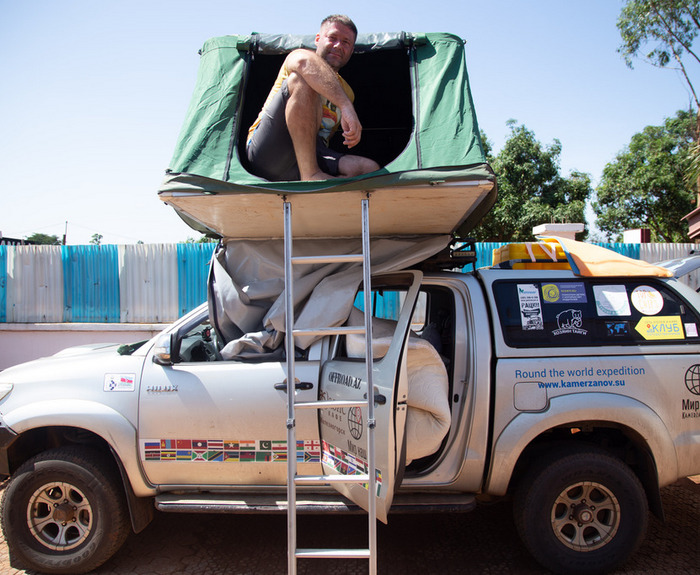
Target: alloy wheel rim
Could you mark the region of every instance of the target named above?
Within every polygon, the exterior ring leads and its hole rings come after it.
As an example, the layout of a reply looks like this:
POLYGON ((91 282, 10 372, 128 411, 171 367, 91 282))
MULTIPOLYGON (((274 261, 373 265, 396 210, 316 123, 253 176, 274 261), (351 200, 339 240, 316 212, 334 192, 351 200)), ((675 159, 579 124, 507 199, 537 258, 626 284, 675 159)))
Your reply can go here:
POLYGON ((584 481, 573 484, 562 490, 555 500, 551 512, 551 525, 556 538, 567 547, 578 552, 585 552, 597 550, 606 545, 613 539, 619 528, 621 515, 619 502, 613 493, 603 485, 597 482, 584 481))
POLYGON ((79 489, 70 483, 55 481, 44 485, 35 491, 30 498, 27 508, 27 524, 34 538, 46 548, 56 551, 65 551, 75 548, 85 541, 91 532, 93 524, 93 510, 85 494, 79 489))

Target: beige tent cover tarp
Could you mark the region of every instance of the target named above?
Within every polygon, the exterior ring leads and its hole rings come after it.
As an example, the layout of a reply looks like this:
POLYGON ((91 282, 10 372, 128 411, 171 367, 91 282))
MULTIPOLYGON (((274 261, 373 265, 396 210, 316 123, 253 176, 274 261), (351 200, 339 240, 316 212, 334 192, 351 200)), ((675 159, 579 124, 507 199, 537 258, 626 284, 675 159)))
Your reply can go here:
POLYGON ((639 276, 673 277, 673 273, 665 268, 639 260, 633 259, 608 249, 598 246, 564 238, 542 238, 549 243, 559 243, 563 248, 573 272, 578 275, 590 277, 639 276))

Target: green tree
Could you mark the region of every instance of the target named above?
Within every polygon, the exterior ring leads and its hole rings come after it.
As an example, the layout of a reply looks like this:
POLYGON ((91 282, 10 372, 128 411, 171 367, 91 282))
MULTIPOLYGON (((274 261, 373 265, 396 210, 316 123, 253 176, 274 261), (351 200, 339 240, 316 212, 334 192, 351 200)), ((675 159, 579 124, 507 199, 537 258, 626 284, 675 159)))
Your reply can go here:
POLYGON ((624 58, 628 66, 632 69, 634 59, 639 58, 659 67, 666 67, 673 63, 673 68, 680 70, 687 83, 695 101, 696 108, 700 107, 700 103, 686 64, 687 57, 700 64, 698 56, 693 49, 693 43, 700 29, 700 3, 696 0, 628 0, 622 10, 617 23, 621 36, 622 44, 618 50, 624 58))
POLYGON ((190 236, 185 241, 180 243, 217 243, 219 240, 219 238, 210 237, 206 235, 202 235, 197 239, 190 236))
POLYGON ((103 235, 99 234, 100 233, 97 233, 93 234, 89 242, 89 244, 96 245, 100 245, 103 238, 103 235))
POLYGON ((617 49, 631 69, 635 59, 640 59, 655 66, 677 70, 681 73, 692 95, 696 110, 696 122, 694 128, 694 144, 688 151, 691 158, 684 175, 688 180, 696 183, 700 182, 700 103, 691 74, 692 70, 698 68, 687 65, 700 63, 699 55, 692 47, 700 29, 700 3, 696 0, 628 0, 621 12, 617 24, 623 44, 617 49))
POLYGON ((498 198, 493 208, 471 235, 479 241, 528 241, 533 239, 532 228, 540 224, 552 222, 566 223, 585 222, 585 204, 592 191, 589 175, 573 171, 569 178, 562 177, 559 172, 560 143, 557 139, 549 146, 542 145, 536 138, 533 132, 511 120, 509 124, 511 133, 502 150, 494 158, 490 153, 492 146, 482 132, 482 140, 487 151, 487 159, 497 175, 498 187, 498 198))
POLYGON ((34 233, 26 238, 27 241, 35 244, 54 245, 61 245, 61 241, 58 236, 54 235, 49 235, 41 233, 34 233))
POLYGON ((690 161, 688 152, 694 142, 695 114, 691 111, 679 111, 675 117, 667 118, 663 126, 648 126, 640 133, 635 134, 627 148, 620 153, 613 162, 608 163, 604 169, 601 182, 596 191, 598 200, 593 203, 593 209, 597 217, 597 226, 610 239, 617 239, 624 229, 647 228, 651 229, 652 241, 663 242, 687 242, 687 226, 680 219, 693 209, 694 185, 689 185, 684 177, 690 161))

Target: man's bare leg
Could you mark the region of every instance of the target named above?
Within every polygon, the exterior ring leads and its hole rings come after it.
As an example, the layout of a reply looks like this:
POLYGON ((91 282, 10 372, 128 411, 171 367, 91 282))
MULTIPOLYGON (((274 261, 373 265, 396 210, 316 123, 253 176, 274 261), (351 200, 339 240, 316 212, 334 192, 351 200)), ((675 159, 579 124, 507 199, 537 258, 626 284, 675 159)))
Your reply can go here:
POLYGON ((287 80, 287 84, 289 91, 289 98, 286 105, 285 117, 288 130, 292 140, 294 148, 301 180, 319 180, 332 179, 333 177, 319 169, 316 154, 316 148, 317 136, 321 120, 321 109, 320 96, 314 91, 309 86, 300 75, 292 73, 287 80))
POLYGON ((372 159, 361 156, 347 154, 341 157, 339 161, 339 177, 352 177, 369 173, 380 169, 380 166, 372 159))

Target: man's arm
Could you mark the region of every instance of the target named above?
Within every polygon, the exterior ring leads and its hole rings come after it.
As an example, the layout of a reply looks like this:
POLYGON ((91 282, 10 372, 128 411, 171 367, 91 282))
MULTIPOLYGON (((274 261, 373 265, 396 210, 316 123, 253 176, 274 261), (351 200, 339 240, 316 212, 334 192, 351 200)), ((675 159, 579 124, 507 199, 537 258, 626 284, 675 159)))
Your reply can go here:
POLYGON ((297 49, 290 53, 285 60, 285 64, 289 73, 296 73, 308 84, 311 89, 338 107, 341 112, 341 124, 345 145, 351 148, 359 143, 361 137, 362 127, 353 105, 343 89, 335 71, 325 60, 312 51, 304 49, 297 49))

